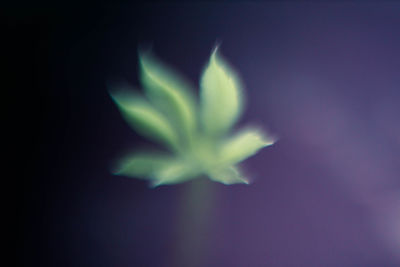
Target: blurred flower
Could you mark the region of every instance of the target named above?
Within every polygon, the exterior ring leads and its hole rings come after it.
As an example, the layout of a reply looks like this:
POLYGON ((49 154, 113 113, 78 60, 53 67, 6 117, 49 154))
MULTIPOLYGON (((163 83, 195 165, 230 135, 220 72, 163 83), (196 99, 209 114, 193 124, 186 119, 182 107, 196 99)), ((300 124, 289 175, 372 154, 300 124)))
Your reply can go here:
POLYGON ((200 84, 200 103, 198 104, 189 83, 169 67, 165 66, 148 51, 139 51, 141 73, 140 79, 144 89, 145 96, 138 95, 132 90, 123 89, 113 90, 110 94, 125 119, 135 131, 144 136, 160 143, 167 147, 171 153, 137 152, 120 159, 114 171, 115 174, 147 179, 151 181, 152 186, 180 183, 206 174, 212 180, 225 184, 248 183, 247 179, 241 174, 237 164, 256 153, 260 149, 274 143, 274 139, 263 135, 261 131, 251 128, 245 129, 233 135, 229 133, 243 111, 243 93, 241 84, 237 76, 224 60, 220 57, 217 46, 211 54, 210 59, 203 72, 200 84))

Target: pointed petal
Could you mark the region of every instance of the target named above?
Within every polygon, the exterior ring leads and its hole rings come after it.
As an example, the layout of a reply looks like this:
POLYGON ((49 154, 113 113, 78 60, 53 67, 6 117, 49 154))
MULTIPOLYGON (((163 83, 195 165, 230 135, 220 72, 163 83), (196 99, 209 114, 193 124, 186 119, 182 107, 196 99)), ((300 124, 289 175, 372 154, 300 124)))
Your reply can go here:
POLYGON ((141 81, 145 89, 146 95, 149 99, 170 121, 180 135, 184 142, 192 141, 192 136, 195 130, 197 124, 196 119, 196 106, 191 86, 171 68, 163 64, 154 56, 147 52, 140 52, 141 81))
POLYGON ((112 98, 117 105, 126 121, 129 123, 132 128, 142 135, 164 143, 172 148, 177 149, 178 145, 178 139, 177 135, 165 117, 153 107, 142 97, 126 90, 111 93, 112 98))
POLYGON ((201 121, 205 132, 213 136, 217 136, 226 133, 232 125, 236 122, 240 115, 242 110, 242 94, 240 81, 237 76, 224 60, 220 57, 216 48, 213 52, 201 78, 201 89, 200 93, 201 101, 201 121))
POLYGON ((276 141, 272 137, 267 138, 263 136, 261 132, 255 129, 247 129, 240 132, 234 136, 225 140, 221 146, 220 153, 221 164, 235 164, 246 159, 251 156, 257 153, 257 151, 267 146, 271 145, 276 141))
POLYGON ((114 174, 128 176, 138 178, 149 178, 157 171, 164 168, 170 164, 174 160, 171 156, 158 153, 137 153, 125 156, 116 163, 113 172, 114 174))
POLYGON ((184 160, 177 159, 157 171, 153 176, 152 186, 155 187, 160 185, 173 184, 181 183, 194 178, 200 174, 198 169, 194 168, 184 160))
POLYGON ((222 183, 226 185, 236 184, 241 183, 247 184, 249 183, 243 176, 240 172, 237 166, 230 166, 228 167, 211 171, 208 174, 210 179, 214 181, 222 183))

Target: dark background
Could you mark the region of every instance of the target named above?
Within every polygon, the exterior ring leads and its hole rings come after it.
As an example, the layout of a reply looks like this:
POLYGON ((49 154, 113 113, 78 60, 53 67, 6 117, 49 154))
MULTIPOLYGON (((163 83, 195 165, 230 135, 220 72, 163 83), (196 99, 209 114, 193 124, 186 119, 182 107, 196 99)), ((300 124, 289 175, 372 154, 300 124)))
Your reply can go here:
POLYGON ((13 82, 7 90, 15 95, 10 109, 14 157, 16 178, 18 223, 17 258, 25 266, 175 266, 181 252, 177 243, 181 232, 186 232, 188 251, 203 243, 202 251, 191 266, 400 266, 400 230, 400 123, 400 5, 393 2, 380 4, 371 2, 309 3, 284 2, 252 3, 151 3, 133 4, 99 3, 95 6, 76 2, 61 3, 14 3, 6 8, 9 38, 5 39, 13 82), (158 56, 178 69, 196 84, 213 47, 217 41, 222 42, 221 52, 240 73, 246 87, 247 108, 239 125, 254 123, 279 136, 279 141, 247 161, 244 166, 253 179, 252 186, 226 186, 209 182, 215 194, 209 227, 199 234, 195 209, 180 209, 185 200, 185 193, 192 183, 150 189, 144 181, 110 175, 110 163, 122 153, 141 145, 153 146, 133 132, 125 123, 108 95, 106 85, 109 80, 125 80, 138 87, 137 49, 140 44, 151 45, 158 56))

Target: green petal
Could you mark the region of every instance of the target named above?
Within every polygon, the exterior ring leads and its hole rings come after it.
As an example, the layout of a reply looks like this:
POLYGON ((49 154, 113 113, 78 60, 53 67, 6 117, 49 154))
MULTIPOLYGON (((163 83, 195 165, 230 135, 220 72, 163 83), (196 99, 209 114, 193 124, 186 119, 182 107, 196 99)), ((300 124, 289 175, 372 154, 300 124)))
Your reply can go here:
POLYGON ((161 185, 181 183, 194 178, 200 174, 200 169, 196 168, 191 165, 186 161, 181 159, 176 159, 175 161, 171 162, 166 166, 165 166, 154 173, 153 177, 152 185, 153 187, 161 185))
POLYGON ((177 135, 165 117, 153 107, 142 97, 126 90, 120 91, 111 93, 112 98, 117 105, 126 121, 129 123, 132 128, 142 135, 164 143, 174 149, 178 149, 178 139, 177 135))
POLYGON ((138 153, 126 156, 119 160, 116 164, 113 171, 114 174, 128 176, 138 178, 148 178, 152 177, 155 172, 166 167, 174 160, 171 156, 167 155, 152 153, 138 153))
POLYGON ((248 129, 240 132, 234 136, 226 140, 222 143, 219 156, 222 164, 235 164, 257 153, 257 151, 264 147, 271 145, 276 141, 272 138, 265 138, 258 130, 254 129, 248 129))
POLYGON ((236 122, 242 111, 242 97, 241 86, 238 78, 231 68, 227 64, 219 55, 216 48, 213 52, 201 78, 201 89, 200 93, 201 99, 201 118, 203 127, 205 132, 213 136, 217 136, 226 133, 232 125, 236 122))
POLYGON ((214 181, 222 183, 227 185, 240 183, 249 184, 249 183, 243 176, 240 172, 237 166, 230 166, 228 167, 211 171, 208 174, 209 178, 214 181))
POLYGON ((196 106, 191 86, 171 68, 164 65, 155 57, 148 52, 140 52, 141 80, 148 98, 169 120, 179 134, 185 144, 192 141, 194 132, 197 124, 196 119, 196 106))

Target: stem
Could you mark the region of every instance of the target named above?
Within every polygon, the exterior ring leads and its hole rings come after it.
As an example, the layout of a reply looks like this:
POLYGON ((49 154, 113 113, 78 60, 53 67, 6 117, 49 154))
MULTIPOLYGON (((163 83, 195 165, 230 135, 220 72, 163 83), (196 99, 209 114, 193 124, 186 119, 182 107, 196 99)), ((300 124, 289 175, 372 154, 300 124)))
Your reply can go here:
POLYGON ((176 245, 173 249, 173 257, 172 266, 185 266, 190 267, 205 266, 205 256, 207 252, 210 228, 210 224, 212 217, 212 209, 215 197, 214 184, 207 179, 202 178, 200 179, 196 179, 191 182, 186 184, 180 201, 177 228, 177 236, 176 245))

